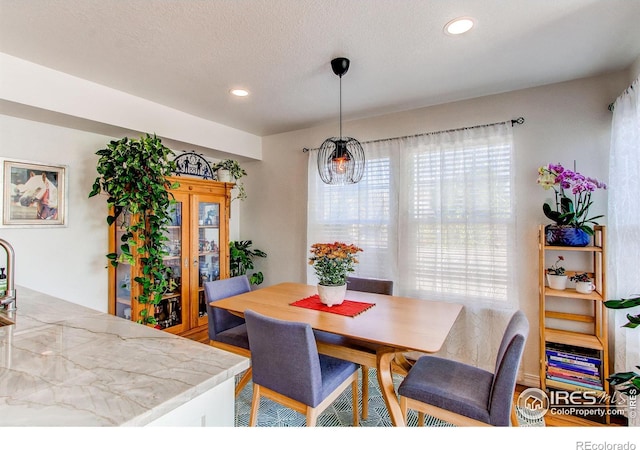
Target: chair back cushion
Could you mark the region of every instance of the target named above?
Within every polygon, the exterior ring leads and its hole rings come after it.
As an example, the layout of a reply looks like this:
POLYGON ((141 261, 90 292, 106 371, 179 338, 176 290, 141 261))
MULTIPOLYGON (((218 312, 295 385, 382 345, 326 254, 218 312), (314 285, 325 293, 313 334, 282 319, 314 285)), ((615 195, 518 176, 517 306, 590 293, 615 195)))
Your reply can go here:
POLYGON ((251 353, 252 376, 255 383, 310 406, 316 406, 322 399, 322 379, 319 356, 314 336, 310 325, 305 323, 284 321, 268 317, 247 309, 245 315, 251 353))
POLYGON ((392 295, 393 291, 393 281, 389 280, 372 279, 353 277, 347 277, 347 289, 355 291, 381 294, 392 295))
POLYGON ((250 283, 246 275, 207 282, 204 283, 204 288, 208 319, 209 340, 217 340, 216 335, 224 331, 243 324, 245 322, 243 318, 236 316, 225 310, 219 308, 211 307, 209 303, 219 300, 251 291, 250 283))
POLYGON ((511 317, 504 334, 498 352, 489 402, 490 424, 498 426, 508 426, 510 422, 510 415, 517 375, 529 329, 529 323, 524 313, 519 310, 511 317))

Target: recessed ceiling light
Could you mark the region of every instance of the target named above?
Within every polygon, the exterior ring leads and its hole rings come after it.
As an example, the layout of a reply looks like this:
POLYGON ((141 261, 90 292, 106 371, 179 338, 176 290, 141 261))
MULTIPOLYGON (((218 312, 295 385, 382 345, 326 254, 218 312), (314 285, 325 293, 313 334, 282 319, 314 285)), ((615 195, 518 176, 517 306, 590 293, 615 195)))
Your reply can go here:
POLYGON ((460 17, 462 18, 457 18, 447 23, 444 28, 445 33, 451 35, 457 35, 462 34, 468 31, 473 27, 475 23, 474 19, 467 17, 460 17))
POLYGON ((229 92, 233 95, 240 97, 244 97, 249 95, 249 93, 247 90, 243 89, 231 89, 229 92))

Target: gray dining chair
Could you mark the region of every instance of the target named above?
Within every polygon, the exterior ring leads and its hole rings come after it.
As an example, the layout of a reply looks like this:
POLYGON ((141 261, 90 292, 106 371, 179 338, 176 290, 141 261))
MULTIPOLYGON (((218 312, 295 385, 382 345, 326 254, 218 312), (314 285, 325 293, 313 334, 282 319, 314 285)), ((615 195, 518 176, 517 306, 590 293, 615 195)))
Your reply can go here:
POLYGON ((406 422, 408 409, 419 411, 419 424, 424 425, 424 415, 427 414, 458 426, 509 426, 511 422, 517 424, 513 407, 513 399, 517 375, 529 329, 528 320, 522 311, 516 311, 508 323, 499 348, 493 373, 471 365, 435 356, 424 356, 418 359, 398 388, 400 406, 406 422))
POLYGON ((259 405, 262 396, 281 404, 305 415, 307 427, 315 426, 319 415, 351 384, 352 392, 353 425, 358 426, 358 389, 357 364, 318 353, 316 342, 310 325, 306 323, 285 321, 265 316, 251 310, 245 310, 245 316, 251 351, 251 362, 253 370, 253 392, 249 426, 255 426, 257 422, 259 405))
MULTIPOLYGON (((204 289, 208 320, 208 330, 210 345, 245 357, 250 358, 249 342, 247 334, 246 324, 244 319, 225 310, 211 306, 211 302, 251 291, 250 283, 246 275, 217 280, 204 283, 204 289)), ((250 366, 240 379, 236 386, 235 391, 236 397, 242 391, 252 376, 252 370, 250 366)))
MULTIPOLYGON (((347 277, 347 289, 354 291, 373 293, 377 294, 392 295, 393 291, 393 281, 391 280, 369 278, 351 277, 347 277)), ((365 421, 368 417, 369 381, 369 366, 361 365, 362 381, 362 417, 365 421)), ((316 338, 322 341, 336 344, 345 338, 327 332, 319 331, 315 331, 316 338)), ((375 351, 374 346, 371 346, 371 351, 375 351)))
POLYGON ((392 295, 393 293, 393 281, 391 280, 367 278, 351 277, 347 277, 347 289, 355 291, 392 295))

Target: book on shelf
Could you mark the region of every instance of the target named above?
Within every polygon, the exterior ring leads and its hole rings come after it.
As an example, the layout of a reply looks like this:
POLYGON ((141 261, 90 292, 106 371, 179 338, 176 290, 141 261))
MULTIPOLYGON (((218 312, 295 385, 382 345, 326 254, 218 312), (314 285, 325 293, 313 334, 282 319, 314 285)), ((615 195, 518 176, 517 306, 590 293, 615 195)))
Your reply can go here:
POLYGON ((549 358, 561 362, 585 365, 600 366, 602 362, 599 352, 597 350, 592 352, 586 349, 558 344, 548 343, 545 350, 546 353, 549 358))
POLYGON ((546 347, 547 349, 563 353, 590 358, 600 358, 600 350, 584 347, 573 345, 554 342, 547 342, 546 347))
POLYGON ((547 367, 554 367, 558 368, 591 375, 600 376, 600 371, 598 366, 592 365, 587 365, 573 364, 569 362, 560 361, 552 359, 547 359, 547 367))
POLYGON ((587 383, 580 382, 572 379, 562 378, 550 375, 547 375, 547 379, 555 382, 569 384, 567 385, 574 386, 573 389, 577 389, 575 388, 578 387, 584 388, 581 390, 595 390, 602 391, 604 390, 602 385, 598 385, 587 383))
POLYGON ((601 380, 599 376, 589 375, 562 369, 552 368, 554 367, 549 367, 546 372, 550 375, 562 378, 572 379, 590 384, 593 383, 601 385, 601 380))
POLYGON ((576 384, 572 384, 568 382, 555 380, 547 377, 546 384, 548 388, 552 388, 557 390, 572 391, 603 391, 603 389, 594 388, 590 386, 588 387, 581 386, 576 384))

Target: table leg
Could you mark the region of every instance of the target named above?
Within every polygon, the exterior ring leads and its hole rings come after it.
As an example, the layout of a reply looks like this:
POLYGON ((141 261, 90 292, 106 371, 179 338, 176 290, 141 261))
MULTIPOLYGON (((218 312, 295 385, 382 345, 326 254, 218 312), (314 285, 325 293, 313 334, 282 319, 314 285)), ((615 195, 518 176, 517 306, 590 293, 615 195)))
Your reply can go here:
POLYGON ((406 426, 393 383, 391 364, 397 352, 394 348, 382 347, 376 351, 377 363, 377 374, 379 385, 389 413, 391 421, 394 426, 406 426))

